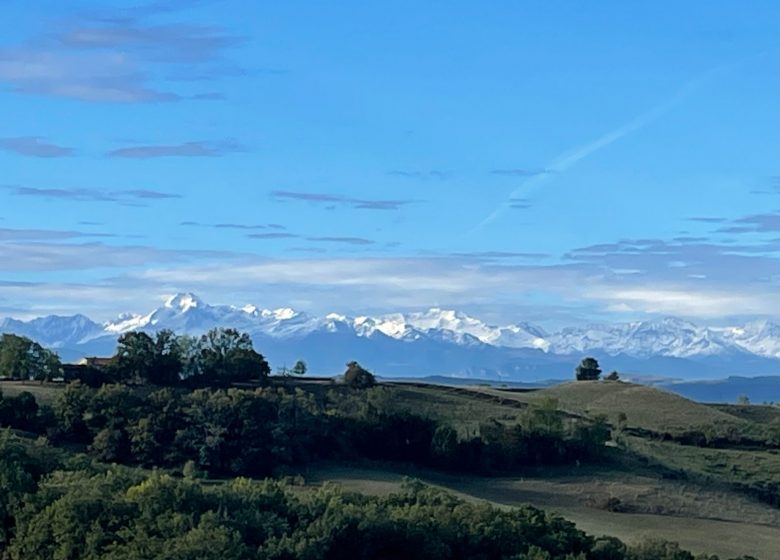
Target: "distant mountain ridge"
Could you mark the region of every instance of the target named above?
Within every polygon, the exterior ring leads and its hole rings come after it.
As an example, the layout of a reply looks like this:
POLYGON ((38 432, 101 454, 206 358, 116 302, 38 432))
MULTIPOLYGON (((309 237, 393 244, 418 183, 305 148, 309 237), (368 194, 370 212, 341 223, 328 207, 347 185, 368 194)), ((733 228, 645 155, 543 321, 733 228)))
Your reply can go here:
POLYGON ((357 359, 382 374, 407 376, 448 375, 526 380, 569 376, 574 364, 584 353, 597 356, 605 368, 645 375, 692 378, 728 375, 760 375, 780 373, 780 325, 765 321, 717 328, 704 327, 676 318, 608 325, 603 324, 565 328, 553 333, 526 322, 507 325, 491 325, 458 311, 435 308, 420 312, 387 314, 378 316, 349 316, 333 313, 317 317, 288 308, 262 309, 255 306, 209 305, 192 293, 183 293, 170 297, 163 305, 146 314, 125 314, 101 325, 82 315, 41 317, 30 321, 7 319, 0 321, 0 331, 25 335, 60 352, 64 359, 73 359, 86 354, 112 354, 119 334, 135 330, 155 331, 168 328, 180 334, 198 335, 214 327, 234 327, 251 335, 257 346, 276 365, 293 363, 297 358, 305 358, 317 373, 338 373, 348 359, 357 359))

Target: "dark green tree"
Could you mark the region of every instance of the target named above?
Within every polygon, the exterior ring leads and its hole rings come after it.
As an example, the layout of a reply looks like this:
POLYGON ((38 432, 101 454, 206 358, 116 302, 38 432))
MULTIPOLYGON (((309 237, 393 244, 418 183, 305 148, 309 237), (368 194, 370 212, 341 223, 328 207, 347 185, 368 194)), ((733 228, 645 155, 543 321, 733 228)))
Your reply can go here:
POLYGON ((602 371, 599 366, 598 361, 594 358, 586 356, 576 368, 576 379, 579 381, 583 381, 598 380, 602 371))
POLYGON ((171 330, 160 330, 154 338, 146 333, 138 331, 123 334, 118 341, 118 348, 114 357, 112 369, 117 380, 129 381, 139 383, 151 383, 157 385, 174 385, 180 381, 183 368, 183 349, 176 335, 171 330))
POLYGON ((458 445, 458 440, 457 433, 453 428, 448 425, 439 425, 434 432, 431 443, 431 456, 435 463, 440 466, 447 466, 448 463, 455 458, 458 445))
POLYGON ((293 367, 291 371, 292 374, 298 376, 302 376, 306 374, 307 370, 307 364, 302 360, 298 360, 293 367))
POLYGON ((210 331, 201 337, 198 348, 198 371, 204 381, 219 384, 229 384, 233 382, 248 381, 262 381, 266 380, 271 371, 268 363, 262 355, 254 350, 251 339, 248 334, 239 332, 235 329, 225 329, 217 328, 210 331))
POLYGON ((344 375, 344 383, 354 388, 363 389, 371 387, 377 383, 374 375, 364 368, 356 361, 352 361, 347 364, 347 369, 344 375))
POLYGON ((62 369, 59 359, 56 354, 44 348, 39 344, 26 337, 10 334, 2 334, 0 338, 0 375, 16 379, 38 380, 42 381, 49 380, 62 375, 62 369))
POLYGON ((155 346, 154 341, 147 333, 139 331, 133 331, 121 335, 118 340, 118 347, 114 357, 111 369, 114 375, 115 379, 130 382, 140 382, 146 380, 153 365, 155 354, 155 346))
POLYGON ((619 373, 615 370, 613 370, 610 374, 605 377, 605 380, 610 381, 619 381, 620 379, 619 373))

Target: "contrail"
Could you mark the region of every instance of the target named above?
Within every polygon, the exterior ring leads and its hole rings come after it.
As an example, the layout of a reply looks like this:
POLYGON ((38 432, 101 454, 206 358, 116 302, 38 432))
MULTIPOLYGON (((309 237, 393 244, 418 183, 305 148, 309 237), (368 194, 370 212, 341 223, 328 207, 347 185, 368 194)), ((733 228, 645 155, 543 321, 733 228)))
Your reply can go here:
POLYGON ((680 102, 701 83, 719 71, 735 64, 729 64, 716 67, 700 74, 687 82, 669 99, 632 119, 623 125, 591 142, 581 146, 569 152, 565 152, 557 157, 540 173, 528 178, 512 191, 506 200, 472 230, 472 233, 491 223, 510 207, 512 200, 522 197, 527 197, 533 189, 548 180, 551 175, 565 171, 583 159, 613 143, 628 134, 642 128, 659 118, 680 102))

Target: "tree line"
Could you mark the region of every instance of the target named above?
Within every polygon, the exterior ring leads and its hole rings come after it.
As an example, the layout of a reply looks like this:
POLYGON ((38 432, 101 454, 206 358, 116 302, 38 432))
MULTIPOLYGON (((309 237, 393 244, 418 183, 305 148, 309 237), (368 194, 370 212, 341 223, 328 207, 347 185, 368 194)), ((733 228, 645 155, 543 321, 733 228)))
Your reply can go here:
POLYGON ((182 471, 186 464, 213 477, 274 475, 322 459, 399 461, 437 468, 486 474, 509 471, 528 466, 557 465, 600 460, 611 431, 605 420, 566 422, 553 401, 529 407, 517 423, 486 422, 474 434, 458 434, 457 427, 393 405, 391 391, 383 386, 359 389, 339 385, 319 394, 287 386, 270 386, 256 389, 224 388, 139 387, 112 383, 95 389, 77 381, 66 385, 51 406, 39 405, 31 394, 24 392, 15 397, 0 397, 0 424, 47 437, 51 442, 65 446, 81 446, 96 460, 182 471))

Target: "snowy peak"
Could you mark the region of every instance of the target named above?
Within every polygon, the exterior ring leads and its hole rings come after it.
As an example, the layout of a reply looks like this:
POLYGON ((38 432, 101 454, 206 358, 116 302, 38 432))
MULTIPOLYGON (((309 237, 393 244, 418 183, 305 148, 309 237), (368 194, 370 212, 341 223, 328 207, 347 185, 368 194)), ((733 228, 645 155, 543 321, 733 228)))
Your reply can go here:
POLYGON ((182 293, 169 297, 166 301, 164 305, 165 308, 181 310, 181 312, 185 312, 191 309, 204 305, 202 301, 198 297, 191 293, 182 293))

